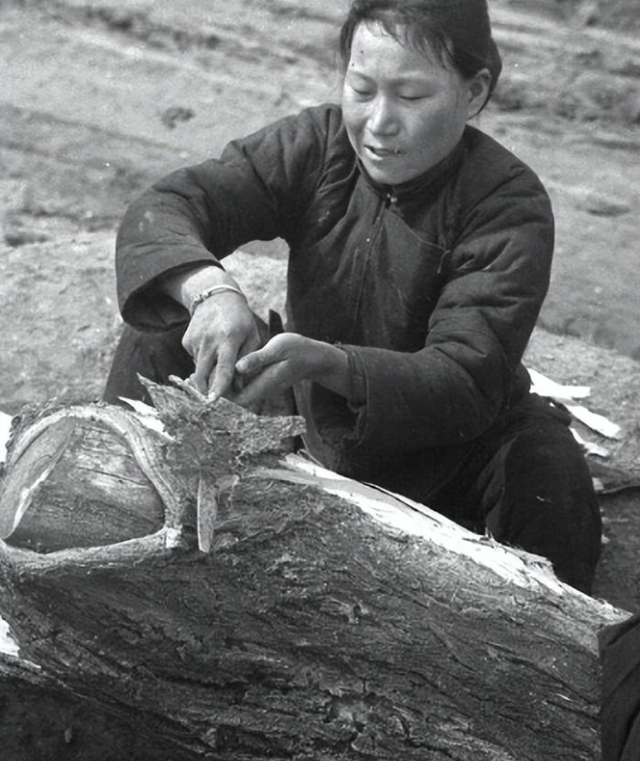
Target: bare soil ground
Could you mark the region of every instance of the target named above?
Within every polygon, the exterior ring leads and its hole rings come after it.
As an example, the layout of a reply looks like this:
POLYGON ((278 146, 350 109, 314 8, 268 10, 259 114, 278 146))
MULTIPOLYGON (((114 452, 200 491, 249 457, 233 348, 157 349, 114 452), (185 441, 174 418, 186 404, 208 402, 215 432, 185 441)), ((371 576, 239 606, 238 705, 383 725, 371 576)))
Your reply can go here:
MULTIPOLYGON (((23 404, 56 396, 98 398, 120 326, 112 272, 114 232, 127 203, 144 187, 173 168, 217 154, 230 139, 312 103, 338 97, 334 36, 347 0, 250 0, 155 2, 147 0, 5 0, 0 6, 0 311, 4 327, 0 336, 0 409, 15 414, 23 404)), ((532 164, 550 190, 557 218, 557 254, 551 290, 529 352, 528 363, 559 381, 591 385, 594 393, 589 405, 625 426, 625 439, 612 445, 604 482, 621 486, 640 473, 640 330, 640 289, 637 285, 640 260, 640 41, 640 13, 632 0, 544 0, 540 2, 490 1, 496 36, 504 57, 504 73, 492 106, 482 115, 479 125, 532 164)), ((608 537, 596 592, 623 608, 639 607, 640 496, 633 488, 602 499, 608 537)), ((250 245, 253 256, 235 256, 237 272, 261 310, 282 299, 283 245, 277 242, 250 245)))

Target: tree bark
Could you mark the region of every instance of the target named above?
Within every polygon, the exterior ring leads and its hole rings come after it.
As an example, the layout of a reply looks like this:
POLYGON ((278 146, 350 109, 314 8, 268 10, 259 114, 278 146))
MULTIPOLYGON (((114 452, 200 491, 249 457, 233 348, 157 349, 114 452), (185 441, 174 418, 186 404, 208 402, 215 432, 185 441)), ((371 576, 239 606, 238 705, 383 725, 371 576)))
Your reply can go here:
POLYGON ((87 728, 100 734, 91 760, 115 758, 108 741, 138 744, 122 757, 164 759, 401 759, 479 761, 598 760, 599 669, 596 636, 602 626, 619 621, 624 613, 557 582, 547 562, 472 534, 424 507, 326 471, 299 457, 274 451, 277 441, 300 431, 297 419, 257 417, 224 401, 211 406, 184 388, 149 386, 165 430, 153 430, 146 416, 100 405, 44 410, 24 420, 11 445, 0 500, 0 610, 9 623, 21 655, 0 657, 0 705, 4 705, 0 733, 6 761, 24 758, 16 748, 31 743, 29 759, 53 757, 37 750, 49 740, 46 728, 21 737, 17 713, 31 716, 59 694, 64 748, 71 755, 87 728), (110 503, 111 480, 126 469, 131 487, 129 535, 123 515, 122 483, 112 486, 119 497, 110 503), (90 541, 66 540, 67 524, 76 525, 83 514, 90 541), (110 471, 101 491, 77 484, 80 476, 94 484, 95 470, 110 471), (104 451, 100 469, 82 450, 98 439, 104 451), (64 499, 64 483, 74 495, 73 512, 64 499), (92 463, 79 475, 72 463, 92 463))

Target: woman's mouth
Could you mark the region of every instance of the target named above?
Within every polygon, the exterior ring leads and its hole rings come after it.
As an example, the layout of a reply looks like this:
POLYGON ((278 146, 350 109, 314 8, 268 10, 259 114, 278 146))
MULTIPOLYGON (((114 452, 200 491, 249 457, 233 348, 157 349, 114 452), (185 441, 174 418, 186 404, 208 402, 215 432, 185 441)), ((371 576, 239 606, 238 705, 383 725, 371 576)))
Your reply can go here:
POLYGON ((400 154, 400 150, 397 148, 383 147, 371 145, 365 145, 365 150, 371 155, 376 158, 386 158, 398 156, 400 154))

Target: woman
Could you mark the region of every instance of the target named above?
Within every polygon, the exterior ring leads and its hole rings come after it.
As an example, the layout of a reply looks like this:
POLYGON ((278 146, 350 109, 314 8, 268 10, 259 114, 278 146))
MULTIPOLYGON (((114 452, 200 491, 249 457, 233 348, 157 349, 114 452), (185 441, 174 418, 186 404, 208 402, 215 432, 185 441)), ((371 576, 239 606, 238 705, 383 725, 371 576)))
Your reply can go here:
POLYGON ((588 470, 561 411, 529 392, 530 382, 521 360, 548 286, 553 244, 553 219, 547 195, 534 173, 500 145, 466 123, 486 105, 501 69, 484 0, 354 0, 342 29, 343 88, 341 105, 322 105, 282 120, 228 146, 220 158, 175 173, 157 184, 130 207, 119 231, 117 265, 120 304, 125 321, 141 331, 164 331, 160 340, 128 330, 121 341, 105 398, 142 393, 132 385, 135 371, 163 381, 170 372, 185 375, 214 398, 225 395, 247 406, 292 386, 309 430, 304 445, 327 466, 352 477, 373 481, 425 503, 473 529, 488 529, 497 539, 550 558, 560 578, 588 592, 600 547, 600 518, 588 470), (265 341, 238 284, 222 268, 219 261, 249 240, 283 237, 289 245, 287 331, 265 341))

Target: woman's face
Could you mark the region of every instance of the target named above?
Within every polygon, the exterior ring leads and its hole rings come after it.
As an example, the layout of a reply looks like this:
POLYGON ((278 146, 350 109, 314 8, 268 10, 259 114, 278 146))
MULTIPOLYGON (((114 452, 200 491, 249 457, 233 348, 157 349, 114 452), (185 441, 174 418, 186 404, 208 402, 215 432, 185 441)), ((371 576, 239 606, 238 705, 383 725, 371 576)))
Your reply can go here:
POLYGON ((466 121, 480 109, 488 91, 488 72, 466 81, 453 67, 443 65, 433 51, 427 50, 425 54, 397 41, 376 24, 360 24, 354 34, 349 61, 343 82, 342 105, 346 129, 353 147, 371 178, 380 183, 394 185, 413 179, 434 166, 456 146, 462 134, 466 121))

